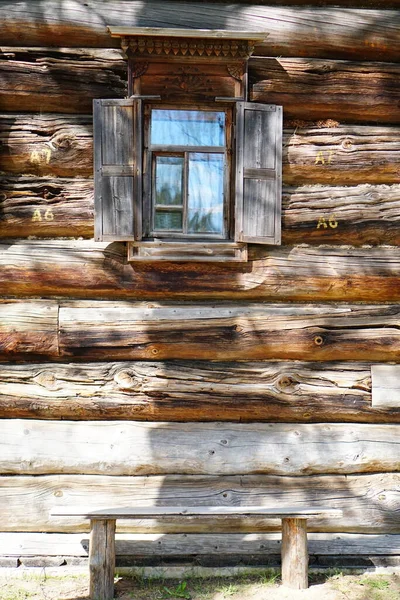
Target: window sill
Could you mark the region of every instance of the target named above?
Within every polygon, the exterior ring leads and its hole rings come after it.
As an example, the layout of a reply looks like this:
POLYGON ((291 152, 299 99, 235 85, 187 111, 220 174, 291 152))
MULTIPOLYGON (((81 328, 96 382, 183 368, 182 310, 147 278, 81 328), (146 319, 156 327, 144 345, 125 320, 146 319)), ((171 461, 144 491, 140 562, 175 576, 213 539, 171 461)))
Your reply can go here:
POLYGON ((246 262, 248 259, 247 248, 247 244, 243 243, 229 242, 194 242, 146 241, 141 242, 128 242, 128 251, 127 258, 128 262, 145 261, 198 262, 246 262))

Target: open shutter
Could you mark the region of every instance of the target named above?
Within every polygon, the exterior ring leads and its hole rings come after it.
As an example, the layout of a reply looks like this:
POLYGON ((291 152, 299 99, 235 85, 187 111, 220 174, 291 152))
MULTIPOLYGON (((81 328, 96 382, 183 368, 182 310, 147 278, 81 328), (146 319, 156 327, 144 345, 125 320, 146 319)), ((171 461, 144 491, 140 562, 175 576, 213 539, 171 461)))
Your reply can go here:
POLYGON ((141 100, 127 99, 108 99, 106 100, 94 100, 94 175, 95 197, 95 237, 96 241, 135 240, 140 239, 141 225, 141 191, 142 179, 141 175, 142 153, 141 100))
POLYGON ((281 206, 282 152, 282 106, 267 105, 245 102, 239 102, 237 106, 236 131, 236 195, 235 218, 235 237, 237 241, 276 245, 281 243, 281 206))

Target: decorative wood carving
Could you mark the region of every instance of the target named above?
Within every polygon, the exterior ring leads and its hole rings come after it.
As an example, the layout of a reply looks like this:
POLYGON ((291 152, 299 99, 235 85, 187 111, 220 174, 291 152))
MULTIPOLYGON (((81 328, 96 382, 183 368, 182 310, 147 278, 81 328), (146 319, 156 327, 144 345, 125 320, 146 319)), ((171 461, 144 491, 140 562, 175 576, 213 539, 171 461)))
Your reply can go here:
POLYGON ((149 64, 148 62, 131 62, 131 75, 133 79, 138 78, 145 74, 148 68, 149 64))
POLYGON ((227 64, 226 67, 228 72, 231 77, 240 82, 241 82, 244 74, 244 70, 241 65, 237 64, 227 64))
POLYGON ((232 40, 206 40, 191 38, 165 38, 144 36, 140 37, 124 38, 123 47, 129 57, 140 56, 165 57, 169 56, 190 57, 229 58, 239 58, 248 59, 254 51, 254 42, 250 41, 232 40))

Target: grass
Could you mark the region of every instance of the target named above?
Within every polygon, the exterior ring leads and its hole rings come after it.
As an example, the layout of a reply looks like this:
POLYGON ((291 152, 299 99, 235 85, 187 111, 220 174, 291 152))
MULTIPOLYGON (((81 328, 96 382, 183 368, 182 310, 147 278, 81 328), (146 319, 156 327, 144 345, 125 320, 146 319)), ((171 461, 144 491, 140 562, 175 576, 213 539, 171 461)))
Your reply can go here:
MULTIPOLYGON (((159 579, 149 579, 139 574, 133 577, 117 575, 116 580, 116 599, 121 600, 276 600, 293 597, 282 595, 284 588, 280 588, 276 570, 265 570, 262 575, 243 574, 239 576, 199 578, 188 576, 183 580, 159 579)), ((340 600, 400 600, 400 577, 394 574, 380 575, 374 574, 357 576, 344 574, 339 570, 327 570, 325 574, 312 577, 310 590, 303 590, 302 599, 322 600, 327 592, 330 598, 340 600)), ((2 576, 0 570, 0 600, 88 600, 88 574, 49 575, 44 571, 39 574, 27 573, 19 577, 2 576)))

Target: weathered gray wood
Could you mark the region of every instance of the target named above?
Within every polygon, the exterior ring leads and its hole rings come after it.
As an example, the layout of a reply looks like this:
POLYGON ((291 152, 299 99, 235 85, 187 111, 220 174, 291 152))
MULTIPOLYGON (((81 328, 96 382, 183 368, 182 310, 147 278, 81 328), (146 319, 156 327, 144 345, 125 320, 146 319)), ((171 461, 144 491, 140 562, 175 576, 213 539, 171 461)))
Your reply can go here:
POLYGON ((341 122, 370 122, 395 123, 400 121, 400 86, 399 81, 400 65, 396 64, 355 63, 344 61, 326 61, 315 59, 283 58, 256 58, 251 60, 249 70, 251 83, 250 100, 257 102, 265 102, 283 105, 286 118, 290 117, 304 119, 334 119, 341 122), (368 86, 364 85, 368 77, 368 86))
POLYGON ((89 558, 90 583, 89 588, 91 600, 111 600, 114 596, 114 581, 115 559, 115 520, 93 520, 91 524, 90 549, 89 558))
MULTIPOLYGON (((164 534, 150 533, 144 534, 116 533, 116 556, 134 556, 139 557, 197 555, 215 554, 216 550, 221 555, 276 555, 280 553, 281 545, 281 533, 242 533, 232 534, 164 534)), ((89 535, 84 533, 9 533, 1 532, 0 537, 0 554, 18 557, 27 556, 69 556, 84 557, 88 555, 89 545, 89 535)), ((309 551, 310 555, 329 556, 364 556, 397 556, 400 552, 400 536, 395 534, 377 535, 349 534, 340 532, 335 534, 325 533, 308 533, 309 551)))
POLYGON ((278 519, 291 519, 324 518, 328 517, 335 518, 342 516, 340 510, 327 507, 285 507, 273 508, 256 505, 251 506, 245 505, 239 507, 225 506, 189 506, 185 505, 162 507, 158 506, 148 507, 119 507, 103 509, 96 509, 92 507, 74 506, 70 507, 64 506, 53 508, 51 512, 51 517, 80 517, 94 521, 151 518, 178 518, 181 524, 187 518, 212 519, 229 520, 233 517, 266 517, 278 519))
MULTIPOLYGON (((59 506, 89 505, 95 498, 98 508, 107 508, 111 506, 170 506, 179 501, 192 505, 215 506, 238 506, 252 504, 261 504, 278 510, 284 505, 299 508, 309 505, 326 505, 342 510, 343 516, 339 518, 310 518, 307 527, 311 531, 347 532, 375 534, 400 533, 400 525, 398 520, 400 475, 396 472, 364 475, 301 476, 297 477, 264 475, 196 476, 173 475, 144 477, 93 475, 1 476, 0 481, 0 508, 2 516, 2 530, 10 532, 89 532, 88 521, 80 518, 50 517, 50 511, 59 506)), ((233 524, 219 521, 212 524, 207 520, 194 526, 188 517, 183 524, 172 520, 142 519, 138 521, 120 521, 118 531, 156 534, 162 541, 159 534, 196 531, 208 532, 266 532, 279 530, 279 523, 272 519, 253 519, 248 523, 240 519, 233 524)))
POLYGON ((6 358, 10 360, 28 355, 33 357, 58 355, 58 338, 57 334, 58 324, 58 303, 50 300, 31 300, 27 302, 8 300, 1 300, 0 305, 0 358, 6 358))
MULTIPOLYGON (((91 113, 93 98, 120 98, 126 94, 126 63, 123 59, 120 51, 110 50, 93 50, 64 48, 58 49, 41 48, 37 49, 27 48, 2 48, 0 55, 3 59, 0 63, 1 80, 0 93, 1 107, 3 111, 38 112, 91 113)), ((72 38, 67 38, 61 46, 69 46, 72 38)))
POLYGON ((266 474, 287 475, 362 473, 399 470, 400 448, 397 438, 399 433, 399 425, 335 424, 225 424, 222 429, 220 423, 167 423, 123 422, 117 421, 95 422, 48 421, 4 419, 0 421, 0 438, 3 442, 0 460, 0 473, 25 475, 59 473, 129 475, 172 474, 217 474, 224 475, 262 473, 266 474))
POLYGON ((139 362, 71 364, 45 363, 12 365, 4 364, 0 366, 0 418, 37 418, 44 419, 99 420, 218 421, 333 422, 400 422, 400 408, 371 406, 371 376, 369 363, 293 363, 277 362, 239 363, 217 363, 181 361, 166 362, 139 362))
MULTIPOLYGON (((271 7, 260 4, 189 2, 182 12, 181 2, 153 1, 144 6, 142 2, 134 1, 127 4, 118 0, 105 4, 92 0, 78 5, 70 0, 64 2, 62 12, 56 0, 44 0, 38 4, 20 5, 8 0, 0 2, 0 35, 4 44, 19 45, 21 28, 24 27, 24 42, 31 45, 76 46, 119 46, 118 40, 110 38, 105 25, 125 26, 179 27, 267 31, 269 35, 265 43, 256 47, 256 53, 271 56, 329 56, 349 58, 397 60, 400 54, 397 18, 397 12, 382 9, 382 3, 371 4, 382 10, 350 9, 303 7, 271 7)), ((396 6, 395 0, 391 0, 386 6, 396 6)))
POLYGON ((240 241, 274 245, 280 245, 281 239, 281 206, 282 184, 282 107, 240 102, 237 106, 236 139, 235 221, 235 239, 240 241))
POLYGON ((393 408, 400 407, 400 365, 371 365, 372 385, 372 406, 376 407, 393 408))
POLYGON ((282 520, 282 586, 289 587, 295 589, 304 589, 308 588, 308 559, 307 536, 307 520, 299 518, 286 518, 282 520))
POLYGON ((315 305, 235 304, 206 305, 202 304, 140 304, 125 302, 94 302, 76 301, 59 306, 59 337, 60 355, 64 357, 73 356, 88 359, 147 359, 256 360, 278 359, 291 360, 364 360, 383 362, 396 360, 400 353, 399 313, 400 309, 397 305, 315 305))
POLYGON ((93 108, 94 128, 94 190, 95 236, 96 241, 120 239, 129 240, 135 240, 135 222, 134 205, 137 175, 133 173, 135 162, 134 148, 137 144, 137 133, 134 129, 134 109, 135 102, 131 100, 95 100, 93 108))

